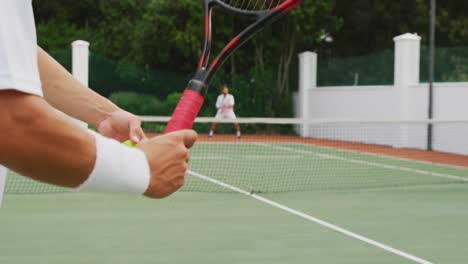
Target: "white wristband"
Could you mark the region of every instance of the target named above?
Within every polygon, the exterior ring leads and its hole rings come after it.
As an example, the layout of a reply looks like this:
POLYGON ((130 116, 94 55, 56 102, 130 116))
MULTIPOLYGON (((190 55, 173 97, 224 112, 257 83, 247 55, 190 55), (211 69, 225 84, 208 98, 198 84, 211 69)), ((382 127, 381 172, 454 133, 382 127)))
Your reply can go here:
POLYGON ((150 180, 150 168, 145 154, 140 149, 123 146, 119 142, 104 137, 94 132, 89 131, 96 138, 96 159, 94 168, 90 176, 81 186, 77 188, 78 191, 89 192, 122 193, 143 194, 148 188, 150 180))

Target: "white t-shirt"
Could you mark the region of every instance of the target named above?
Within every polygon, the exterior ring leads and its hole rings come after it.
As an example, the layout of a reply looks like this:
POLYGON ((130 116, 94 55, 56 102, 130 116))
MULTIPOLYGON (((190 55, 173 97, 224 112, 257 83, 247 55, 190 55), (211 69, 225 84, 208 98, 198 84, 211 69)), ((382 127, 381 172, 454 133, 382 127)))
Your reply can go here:
POLYGON ((223 107, 228 106, 234 106, 235 104, 234 96, 230 94, 225 95, 223 94, 222 94, 218 96, 216 103, 216 108, 218 109, 218 113, 219 113, 223 110, 224 113, 225 112, 233 112, 233 109, 223 109, 223 107))
POLYGON ((35 95, 43 96, 38 68, 37 55, 37 45, 35 25, 32 4, 32 0, 0 0, 0 90, 16 90, 35 95))
MULTIPOLYGON (((32 4, 32 0, 0 0, 0 90, 17 90, 25 93, 43 96, 38 68, 37 55, 37 45, 35 25, 32 4)), ((2 199, 7 170, 0 165, 0 206, 2 199)))

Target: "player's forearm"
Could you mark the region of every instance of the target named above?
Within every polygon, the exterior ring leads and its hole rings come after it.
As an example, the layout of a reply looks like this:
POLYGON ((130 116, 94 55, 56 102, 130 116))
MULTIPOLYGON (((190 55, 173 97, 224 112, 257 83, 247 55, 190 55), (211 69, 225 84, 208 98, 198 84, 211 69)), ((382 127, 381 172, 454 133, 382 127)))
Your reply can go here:
POLYGON ((17 92, 0 92, 0 139, 0 163, 24 175, 37 180, 66 187, 77 187, 87 179, 93 169, 96 156, 96 149, 94 137, 83 130, 77 128, 65 120, 63 116, 47 104, 42 98, 17 92))
POLYGON ((57 62, 53 58, 40 48, 38 48, 38 62, 41 80, 45 99, 53 106, 63 112, 78 119, 98 127, 100 122, 108 117, 113 112, 117 111, 118 107, 108 100, 83 85, 78 81, 57 62))

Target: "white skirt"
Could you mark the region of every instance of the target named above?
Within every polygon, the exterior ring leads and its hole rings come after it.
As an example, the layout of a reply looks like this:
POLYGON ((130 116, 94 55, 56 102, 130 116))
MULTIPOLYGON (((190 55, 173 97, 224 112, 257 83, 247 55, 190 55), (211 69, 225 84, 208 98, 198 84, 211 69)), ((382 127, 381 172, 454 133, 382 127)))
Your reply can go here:
POLYGON ((230 110, 232 111, 227 111, 219 112, 219 110, 215 117, 215 119, 219 119, 217 120, 224 119, 230 119, 234 120, 236 119, 236 115, 235 115, 234 111, 230 110))

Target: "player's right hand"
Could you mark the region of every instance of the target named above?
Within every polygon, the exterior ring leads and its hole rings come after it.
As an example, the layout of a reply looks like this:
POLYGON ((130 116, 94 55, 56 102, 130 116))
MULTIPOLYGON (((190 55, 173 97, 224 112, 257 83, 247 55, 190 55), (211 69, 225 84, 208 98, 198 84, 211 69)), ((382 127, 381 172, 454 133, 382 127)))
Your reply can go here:
POLYGON ((182 130, 142 141, 137 147, 144 151, 149 162, 151 173, 150 185, 144 195, 151 198, 163 198, 168 196, 175 192, 183 186, 185 181, 185 175, 188 168, 189 154, 188 149, 192 147, 197 138, 197 133, 192 130, 182 130))

